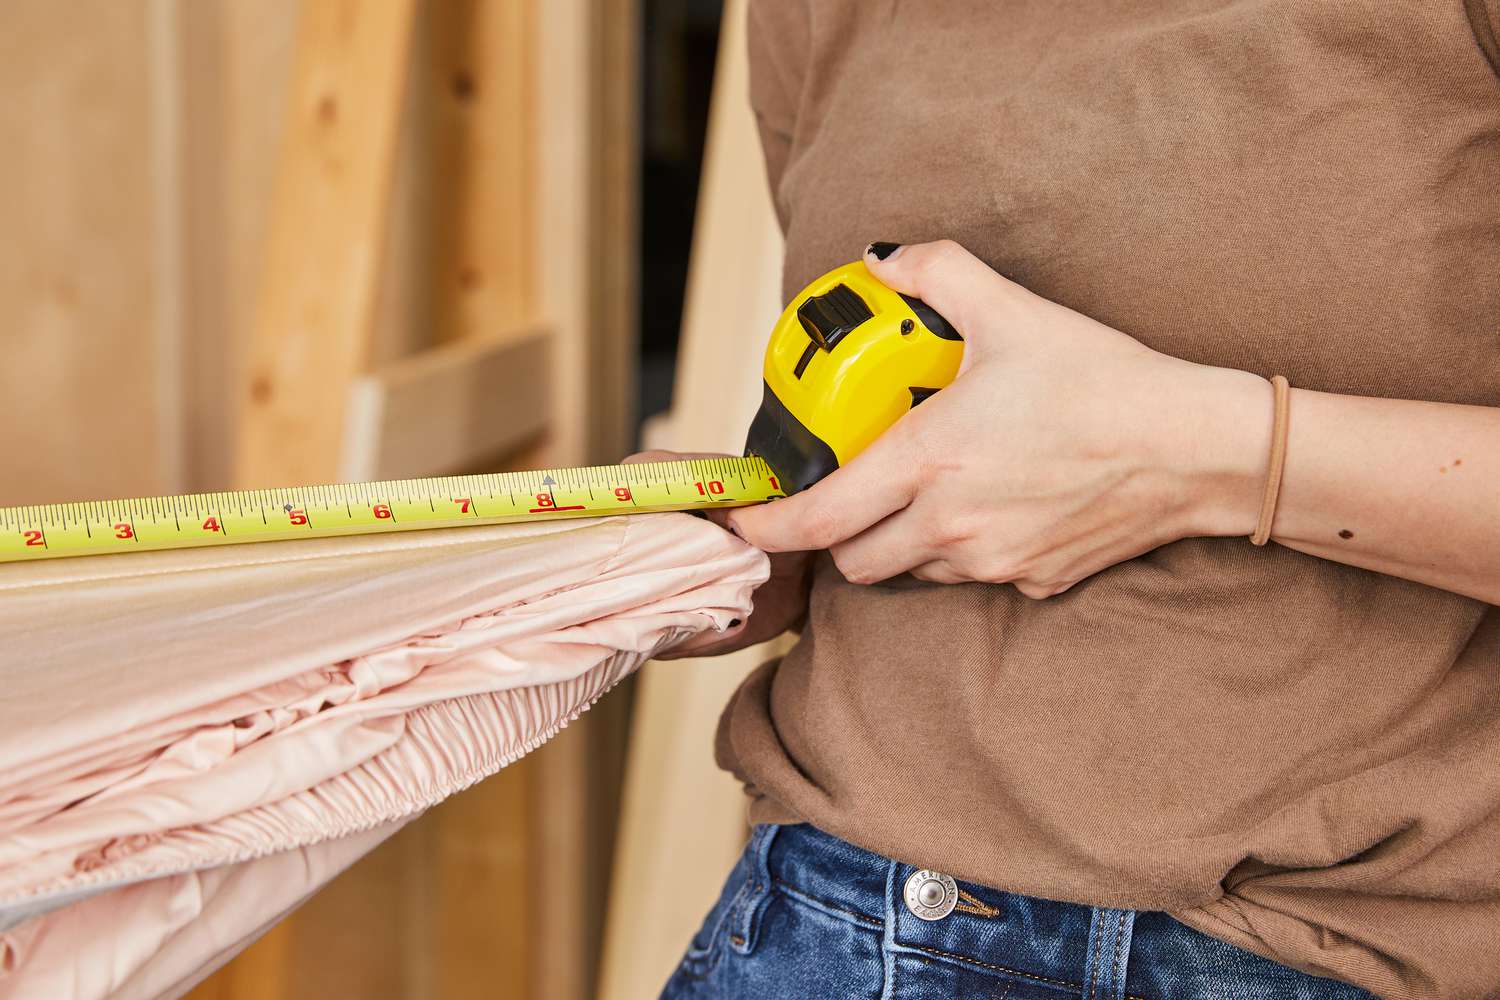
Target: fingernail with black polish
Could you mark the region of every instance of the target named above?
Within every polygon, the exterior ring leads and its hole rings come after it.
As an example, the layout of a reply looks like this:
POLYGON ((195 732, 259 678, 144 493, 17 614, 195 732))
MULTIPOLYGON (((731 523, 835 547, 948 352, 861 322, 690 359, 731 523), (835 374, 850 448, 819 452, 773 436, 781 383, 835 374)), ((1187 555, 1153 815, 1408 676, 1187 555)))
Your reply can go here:
POLYGON ((866 253, 874 256, 877 260, 884 261, 897 251, 901 245, 897 243, 887 242, 873 242, 866 248, 866 253))

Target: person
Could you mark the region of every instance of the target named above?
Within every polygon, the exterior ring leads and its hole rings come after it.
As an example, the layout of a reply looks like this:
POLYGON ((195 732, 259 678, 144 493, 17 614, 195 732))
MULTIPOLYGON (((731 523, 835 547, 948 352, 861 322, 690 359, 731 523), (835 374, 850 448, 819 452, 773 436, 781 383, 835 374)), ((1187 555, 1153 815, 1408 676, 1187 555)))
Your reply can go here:
POLYGON ((754 0, 750 8, 751 94, 786 243, 785 292, 860 254, 876 277, 942 312, 966 338, 962 372, 856 458, 807 491, 727 518, 736 533, 773 555, 774 571, 742 626, 681 653, 708 656, 799 629, 796 648, 750 675, 722 717, 716 753, 751 794, 752 839, 662 997, 694 997, 1321 998, 1472 999, 1500 996, 1500 324, 1500 9, 1495 0, 1167 0, 1157 3, 924 0, 754 0))

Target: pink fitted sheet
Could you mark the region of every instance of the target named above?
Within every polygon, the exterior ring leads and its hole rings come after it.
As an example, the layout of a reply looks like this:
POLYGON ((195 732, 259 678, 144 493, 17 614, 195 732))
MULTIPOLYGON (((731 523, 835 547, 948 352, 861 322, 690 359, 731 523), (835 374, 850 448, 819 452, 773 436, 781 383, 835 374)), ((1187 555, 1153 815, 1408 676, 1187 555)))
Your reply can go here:
POLYGON ((0 999, 176 996, 417 812, 495 771, 543 742, 657 650, 747 615, 751 591, 766 578, 765 557, 709 523, 683 515, 649 515, 0 566, 0 988, 0 999))

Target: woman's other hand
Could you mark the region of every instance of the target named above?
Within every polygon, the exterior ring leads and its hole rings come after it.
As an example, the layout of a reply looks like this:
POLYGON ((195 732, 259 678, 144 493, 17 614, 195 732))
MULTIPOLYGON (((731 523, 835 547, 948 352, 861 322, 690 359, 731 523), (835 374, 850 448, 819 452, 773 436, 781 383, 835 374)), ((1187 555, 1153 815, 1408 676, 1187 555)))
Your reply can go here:
MULTIPOLYGON (((789 551, 770 554, 770 578, 753 593, 753 609, 750 615, 737 625, 721 633, 704 633, 658 657, 662 659, 719 655, 767 641, 790 629, 798 629, 807 612, 812 554, 804 551, 789 551)), ((684 453, 656 450, 631 455, 624 460, 626 464, 729 457, 718 453, 684 453)), ((706 517, 725 528, 729 509, 705 510, 706 517)))
POLYGON ((1098 571, 1177 539, 1195 535, 1247 535, 1254 531, 1270 439, 1272 393, 1268 382, 1247 372, 1203 366, 1158 353, 1118 331, 1032 293, 998 274, 958 245, 947 241, 898 247, 877 243, 864 259, 873 274, 900 292, 923 299, 956 326, 967 340, 963 365, 954 383, 909 413, 859 456, 811 488, 779 502, 729 513, 731 529, 771 554, 829 548, 842 574, 853 583, 874 583, 907 571, 927 581, 1011 583, 1036 599, 1058 594, 1098 571))

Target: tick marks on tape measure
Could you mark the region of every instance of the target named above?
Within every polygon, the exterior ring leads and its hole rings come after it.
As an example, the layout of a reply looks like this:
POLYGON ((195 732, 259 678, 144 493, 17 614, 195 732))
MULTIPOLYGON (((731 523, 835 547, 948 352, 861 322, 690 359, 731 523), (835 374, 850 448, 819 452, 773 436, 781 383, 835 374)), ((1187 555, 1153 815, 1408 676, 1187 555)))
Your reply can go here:
POLYGON ((1347 540, 1354 538, 1354 533, 1348 529, 1343 529, 1338 532, 1338 536, 1342 539, 1347 540))
POLYGON ((0 564, 48 555, 83 555, 95 551, 121 551, 117 541, 128 540, 141 549, 165 549, 256 539, 263 531, 267 540, 301 536, 298 526, 315 536, 355 534, 371 530, 396 531, 439 526, 434 491, 442 486, 469 517, 481 520, 544 520, 548 514, 581 514, 753 503, 782 497, 778 484, 761 460, 748 458, 648 464, 643 466, 560 469, 489 476, 247 491, 23 508, 0 508, 0 564), (499 507, 509 498, 512 508, 488 511, 456 493, 466 489, 474 496, 486 495, 499 507), (571 504, 559 504, 555 484, 588 494, 571 504), (594 488, 622 484, 612 497, 594 488), (419 514, 421 498, 428 498, 429 515, 419 514), (536 491, 537 507, 525 506, 530 492, 536 491), (739 484, 745 493, 725 491, 727 484, 739 484), (409 504, 397 513, 386 505, 398 502, 409 504), (256 514, 263 520, 260 532, 251 527, 256 514), (345 506, 345 520, 337 519, 337 503, 345 506), (20 533, 23 541, 7 540, 7 533, 20 533), (360 501, 361 515, 352 514, 355 499, 360 501), (166 515, 172 514, 172 532, 167 532, 166 515), (365 514, 367 504, 377 522, 370 522, 365 514), (540 478, 551 480, 543 494, 540 478), (283 512, 271 526, 271 512, 283 512), (135 529, 145 521, 145 536, 135 529), (94 523, 105 529, 95 537, 94 523), (484 495, 475 491, 486 486, 492 488, 484 495))

